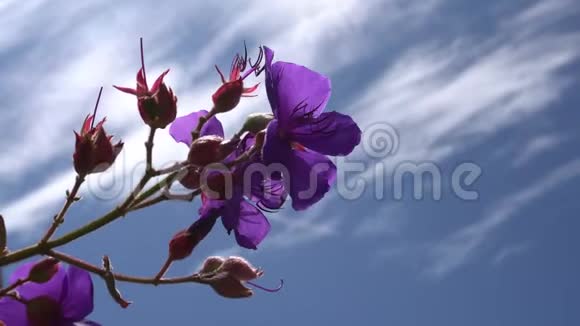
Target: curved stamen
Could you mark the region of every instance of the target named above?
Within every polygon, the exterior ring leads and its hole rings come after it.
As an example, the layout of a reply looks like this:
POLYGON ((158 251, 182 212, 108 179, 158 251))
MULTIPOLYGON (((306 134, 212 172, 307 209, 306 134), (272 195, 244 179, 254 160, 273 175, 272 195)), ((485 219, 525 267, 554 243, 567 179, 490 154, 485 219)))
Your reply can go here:
POLYGON ((100 100, 103 89, 103 88, 101 85, 99 92, 94 109, 93 116, 91 124, 91 130, 94 126, 94 123, 96 119, 96 114, 97 110, 100 100))
POLYGON ((268 213, 275 213, 279 210, 272 208, 268 207, 263 201, 260 201, 256 203, 256 205, 259 209, 268 213))
POLYGON ((266 288, 250 281, 247 281, 246 283, 258 289, 262 290, 266 292, 273 293, 280 291, 283 287, 284 283, 283 279, 280 279, 280 283, 278 287, 273 289, 266 288))

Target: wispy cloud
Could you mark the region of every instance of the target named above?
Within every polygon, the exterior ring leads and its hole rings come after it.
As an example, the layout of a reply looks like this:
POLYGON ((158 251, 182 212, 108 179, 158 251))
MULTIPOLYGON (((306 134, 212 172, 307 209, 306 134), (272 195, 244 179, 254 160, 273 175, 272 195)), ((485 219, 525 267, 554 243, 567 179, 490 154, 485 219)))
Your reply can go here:
POLYGON ((519 167, 531 161, 539 156, 556 148, 562 141, 562 137, 554 135, 541 135, 530 140, 520 152, 516 157, 512 163, 514 167, 519 167))
MULTIPOLYGON (((275 6, 263 6, 263 1, 245 1, 229 7, 224 13, 222 6, 202 5, 181 1, 165 8, 139 6, 139 11, 131 4, 116 5, 111 1, 91 1, 72 6, 64 1, 41 1, 24 4, 11 3, 0 12, 1 17, 12 17, 10 29, 20 31, 15 37, 2 33, 6 51, 25 45, 33 48, 26 56, 13 59, 14 64, 0 83, 13 94, 27 95, 14 97, 20 100, 7 102, 11 117, 2 121, 2 127, 7 133, 18 128, 19 138, 1 141, 0 176, 7 182, 15 182, 23 176, 70 155, 73 142, 72 131, 92 107, 98 86, 102 84, 132 84, 138 66, 137 37, 146 36, 148 71, 152 76, 166 67, 173 68, 167 80, 176 90, 180 98, 180 115, 204 106, 216 86, 214 72, 202 78, 198 77, 205 72, 210 73, 212 64, 229 48, 236 47, 248 35, 254 35, 279 50, 279 57, 319 67, 328 74, 366 54, 358 49, 373 42, 366 36, 366 27, 380 29, 415 15, 426 15, 439 1, 416 2, 398 6, 396 1, 372 1, 363 4, 354 1, 344 1, 338 4, 334 1, 278 1, 275 6), (224 24, 214 20, 208 27, 208 37, 200 36, 206 42, 201 49, 195 49, 186 61, 162 49, 182 48, 188 52, 188 46, 180 46, 191 35, 183 32, 174 32, 209 16, 221 18, 224 24), (44 30, 45 22, 56 12, 85 19, 57 22, 44 30), (378 24, 369 24, 369 19, 385 7, 391 8, 389 21, 375 20, 378 24), (159 23, 142 25, 142 21, 157 21, 157 17, 166 15, 173 18, 159 23), (330 49, 342 56, 320 57, 330 49), (100 14, 114 9, 112 19, 100 14), (197 81, 192 93, 189 82, 193 77, 197 81), (46 126, 40 127, 35 121, 45 121, 46 126), (29 76, 35 76, 31 85, 29 76)), ((119 189, 127 190, 142 159, 143 130, 134 108, 134 99, 109 89, 105 91, 99 114, 109 116, 108 130, 126 141, 124 153, 116 163, 114 172, 89 179, 88 190, 101 191, 104 185, 114 184, 108 193, 118 194, 119 189)), ((61 195, 52 195, 58 188, 65 189, 65 181, 56 176, 35 187, 36 191, 26 198, 41 210, 50 211, 59 201, 61 195)), ((20 211, 17 222, 13 221, 22 199, 2 203, 12 232, 25 231, 42 219, 31 208, 20 211)), ((158 140, 155 150, 158 165, 184 156, 185 149, 175 145, 166 135, 158 140)), ((259 106, 267 108, 263 89, 261 99, 245 101, 236 111, 224 117, 223 121, 228 128, 259 106)), ((317 232, 325 234, 322 225, 317 232)), ((68 166, 61 174, 65 176, 68 166)))
POLYGON ((528 243, 522 243, 520 244, 516 244, 507 246, 500 249, 495 255, 492 260, 492 264, 495 266, 499 266, 505 263, 507 260, 525 253, 532 248, 528 243))
POLYGON ((580 177, 580 160, 575 160, 556 169, 522 189, 522 190, 502 199, 499 203, 490 209, 479 221, 464 227, 448 236, 442 241, 431 246, 428 252, 430 262, 424 272, 425 276, 436 279, 442 278, 475 258, 481 249, 483 243, 500 227, 516 217, 521 216, 521 212, 535 202, 549 195, 550 192, 567 183, 575 181, 580 177))

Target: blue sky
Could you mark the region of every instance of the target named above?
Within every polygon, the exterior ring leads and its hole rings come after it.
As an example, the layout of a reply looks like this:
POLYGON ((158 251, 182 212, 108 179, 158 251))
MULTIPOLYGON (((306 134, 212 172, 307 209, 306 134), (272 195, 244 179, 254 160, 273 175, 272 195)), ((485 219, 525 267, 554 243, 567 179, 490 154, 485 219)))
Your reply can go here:
MULTIPOLYGON (((172 267, 171 276, 192 273, 207 255, 242 255, 267 271, 260 284, 275 285, 283 277, 287 286, 278 294, 257 293, 252 299, 230 301, 217 296, 209 288, 193 285, 155 288, 122 284, 120 289, 135 304, 123 311, 108 296, 101 281, 95 278, 96 308, 91 317, 105 325, 251 324, 258 325, 348 325, 363 322, 375 325, 575 325, 580 324, 580 266, 577 253, 580 167, 578 122, 580 118, 580 6, 573 0, 467 2, 455 0, 398 1, 394 0, 222 1, 210 4, 199 1, 87 1, 3 0, 0 4, 0 131, 0 211, 8 222, 11 249, 34 242, 41 235, 75 178, 70 165, 74 139, 72 132, 92 108, 99 86, 105 86, 99 114, 108 116, 108 131, 124 139, 126 147, 111 172, 90 179, 83 189, 86 199, 72 208, 62 232, 78 227, 116 203, 136 179, 143 166, 143 145, 148 130, 141 125, 133 98, 112 89, 111 84, 131 85, 139 65, 138 38, 144 36, 149 75, 171 68, 166 80, 179 97, 179 114, 207 107, 219 80, 212 64, 226 67, 244 40, 253 47, 263 44, 275 49, 278 59, 303 64, 332 77, 333 95, 328 108, 352 115, 365 132, 377 123, 387 123, 397 130, 398 150, 383 158, 371 158, 361 145, 348 160, 365 163, 366 171, 349 174, 347 181, 364 180, 368 188, 358 200, 346 200, 335 190, 306 213, 295 213, 289 206, 270 216, 272 234, 256 252, 241 250, 218 226, 191 258, 172 267), (404 178, 403 199, 394 199, 393 173, 404 162, 437 164, 442 174, 441 198, 434 201, 435 182, 427 183, 422 201, 413 198, 412 179, 404 178), (477 200, 463 200, 453 193, 452 174, 461 163, 473 163, 481 168, 481 175, 468 189, 478 192, 477 200), (383 199, 376 199, 373 189, 382 178, 383 199), (384 175, 377 174, 375 166, 384 167, 384 175)), ((152 276, 166 256, 166 243, 173 233, 196 219, 197 204, 170 203, 130 216, 62 249, 97 264, 103 254, 109 254, 118 272, 152 276)), ((220 118, 231 133, 248 113, 269 110, 263 88, 258 98, 245 100, 236 110, 220 118)), ((156 140, 155 163, 159 165, 182 158, 187 149, 174 143, 163 131, 156 140)))

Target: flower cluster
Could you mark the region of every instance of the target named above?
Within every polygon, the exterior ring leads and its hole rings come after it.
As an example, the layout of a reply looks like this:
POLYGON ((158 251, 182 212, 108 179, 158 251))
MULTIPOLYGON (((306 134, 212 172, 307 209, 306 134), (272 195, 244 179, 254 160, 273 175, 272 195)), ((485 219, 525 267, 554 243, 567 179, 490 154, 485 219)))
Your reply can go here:
POLYGON ((211 97, 211 107, 177 117, 177 97, 164 80, 169 70, 164 71, 149 88, 141 41, 141 66, 137 73, 135 88, 113 86, 118 90, 136 97, 138 114, 150 130, 146 146, 147 167, 141 179, 125 200, 101 217, 55 240, 51 238, 65 219, 69 207, 81 198, 76 196, 84 180, 93 174, 108 171, 125 145, 120 141, 114 143, 104 128, 106 117, 95 124, 100 92, 93 114, 86 117, 79 132, 75 132, 73 165, 77 175, 74 186, 67 194, 65 203, 42 239, 35 245, 13 252, 8 251, 3 220, 0 215, 0 267, 38 255, 49 256, 38 262, 21 265, 12 276, 9 286, 0 290, 0 325, 16 326, 31 325, 61 326, 75 324, 98 325, 85 319, 93 310, 93 287, 89 272, 103 279, 112 298, 124 309, 131 303, 124 299, 117 287, 117 282, 130 282, 155 285, 193 282, 210 286, 219 295, 229 298, 245 298, 254 294, 248 286, 274 293, 281 288, 269 289, 252 282, 264 274, 241 257, 208 257, 199 272, 185 277, 165 278, 165 274, 174 261, 185 260, 213 229, 219 219, 229 235, 233 233, 238 246, 256 250, 270 232, 271 226, 265 213, 275 213, 289 201, 294 211, 303 211, 320 201, 330 190, 336 179, 336 167, 328 156, 342 156, 350 154, 361 140, 361 130, 349 115, 325 110, 331 95, 330 78, 297 64, 274 60, 274 53, 269 47, 260 47, 256 61, 252 62, 245 49, 244 55, 235 55, 227 79, 216 65, 221 82, 211 97), (169 200, 192 200, 199 195, 201 202, 195 220, 190 226, 177 232, 169 242, 167 259, 159 272, 152 278, 137 277, 114 273, 108 256, 103 256, 103 264, 99 267, 56 250, 57 248, 98 229, 132 212, 169 200), (245 85, 252 75, 256 78, 263 76, 270 110, 250 114, 233 135, 228 136, 218 116, 236 109, 244 97, 256 97, 260 83, 256 81, 249 88, 245 85), (168 133, 176 142, 184 144, 188 150, 182 161, 167 169, 156 169, 152 163, 155 131, 168 127, 168 133), (173 193, 172 186, 177 182, 189 191, 184 194, 173 193), (148 182, 163 176, 162 180, 147 189, 148 182), (71 265, 65 270, 63 262, 71 265))

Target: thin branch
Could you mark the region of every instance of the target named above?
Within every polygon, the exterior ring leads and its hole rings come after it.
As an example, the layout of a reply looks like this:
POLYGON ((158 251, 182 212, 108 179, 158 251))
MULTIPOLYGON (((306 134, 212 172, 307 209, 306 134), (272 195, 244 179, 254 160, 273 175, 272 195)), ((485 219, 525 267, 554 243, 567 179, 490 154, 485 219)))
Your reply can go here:
MULTIPOLYGON (((59 238, 49 241, 43 245, 35 244, 10 253, 4 256, 0 257, 0 266, 4 266, 15 262, 23 260, 42 253, 46 251, 69 243, 106 225, 125 215, 129 211, 120 209, 120 207, 116 207, 104 215, 81 227, 59 238)), ((134 203, 139 203, 147 199, 156 193, 176 177, 179 172, 174 172, 146 191, 141 194, 135 199, 134 203)))
POLYGON ((213 108, 212 108, 207 115, 200 117, 196 129, 191 133, 192 137, 192 142, 193 142, 198 139, 201 133, 201 131, 206 122, 212 118, 217 113, 215 113, 213 108))
POLYGON ((17 281, 3 289, 0 289, 0 298, 5 296, 9 293, 14 290, 18 287, 30 281, 28 280, 30 279, 18 279, 17 281))
MULTIPOLYGON (((208 284, 207 280, 211 275, 207 275, 195 274, 187 276, 172 278, 163 278, 159 280, 154 280, 156 278, 131 276, 118 273, 112 273, 116 281, 131 283, 142 284, 157 285, 172 284, 191 283, 208 284)), ((103 269, 94 265, 58 251, 51 250, 46 254, 68 264, 73 265, 87 271, 99 276, 104 277, 107 272, 103 269)))
POLYGON ((52 236, 56 231, 59 226, 63 223, 65 216, 69 208, 74 202, 78 201, 77 194, 81 186, 85 179, 85 175, 77 175, 74 186, 71 191, 67 191, 67 197, 63 206, 59 213, 55 217, 51 225, 45 234, 39 242, 39 244, 46 244, 47 242, 52 236))

